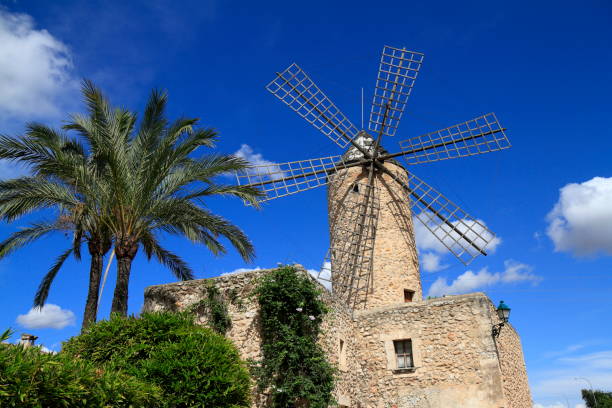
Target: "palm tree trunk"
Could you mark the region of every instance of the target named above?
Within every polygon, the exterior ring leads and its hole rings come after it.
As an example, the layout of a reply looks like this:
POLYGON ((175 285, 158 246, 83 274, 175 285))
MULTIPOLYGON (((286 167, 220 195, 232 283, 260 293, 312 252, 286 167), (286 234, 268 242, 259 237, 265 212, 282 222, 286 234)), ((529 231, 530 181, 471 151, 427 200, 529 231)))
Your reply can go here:
POLYGON ((103 264, 103 255, 95 252, 91 254, 91 258, 88 293, 82 325, 82 331, 91 324, 96 322, 100 282, 103 264))
POLYGON ((117 279, 111 309, 111 313, 117 313, 123 316, 127 316, 128 306, 128 289, 132 262, 137 252, 138 246, 133 244, 115 245, 115 252, 117 260, 117 279))
POLYGON ((100 284, 103 265, 103 259, 105 255, 109 250, 111 246, 111 241, 107 239, 106 240, 93 238, 88 241, 88 247, 91 258, 88 294, 86 302, 84 316, 82 326, 82 331, 91 324, 96 322, 98 308, 100 284))
POLYGON ((118 313, 123 316, 127 316, 128 304, 128 290, 131 267, 132 260, 127 257, 119 258, 117 255, 117 278, 111 310, 111 313, 118 313))

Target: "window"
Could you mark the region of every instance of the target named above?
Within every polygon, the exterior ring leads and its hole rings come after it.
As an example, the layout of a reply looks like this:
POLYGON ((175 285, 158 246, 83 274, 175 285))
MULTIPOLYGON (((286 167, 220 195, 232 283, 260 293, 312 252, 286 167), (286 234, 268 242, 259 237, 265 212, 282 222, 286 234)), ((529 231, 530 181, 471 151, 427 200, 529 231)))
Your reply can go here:
POLYGON ((405 340, 395 340, 394 343, 397 366, 395 367, 398 369, 406 369, 413 368, 412 346, 412 342, 409 338, 405 340))
POLYGON ((352 192, 357 193, 359 192, 359 186, 358 184, 354 184, 352 187, 352 192))
POLYGON ((405 289, 404 292, 404 302, 406 303, 411 302, 413 301, 413 297, 415 292, 411 290, 405 289))
POLYGON ((346 349, 344 340, 340 339, 339 348, 339 366, 341 370, 345 370, 346 368, 346 349))

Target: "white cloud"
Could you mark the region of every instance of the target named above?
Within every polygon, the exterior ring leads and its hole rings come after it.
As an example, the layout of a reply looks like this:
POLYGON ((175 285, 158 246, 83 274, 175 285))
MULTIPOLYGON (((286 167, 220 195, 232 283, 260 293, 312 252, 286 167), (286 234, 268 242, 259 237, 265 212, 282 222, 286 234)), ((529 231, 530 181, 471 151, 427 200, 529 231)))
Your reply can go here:
MULTIPOLYGON (((568 408, 568 405, 565 403, 558 402, 550 404, 544 405, 537 403, 533 404, 533 408, 568 408)), ((580 403, 581 404, 576 404, 572 407, 574 408, 586 408, 586 406, 585 405, 580 403)))
POLYGON ((253 268, 239 268, 229 272, 220 273, 222 274, 219 276, 224 276, 237 274, 250 272, 257 271, 261 270, 263 268, 257 267, 253 268))
POLYGON ((420 261, 422 269, 427 272, 435 272, 440 271, 447 268, 449 266, 446 264, 442 264, 442 256, 434 252, 424 252, 420 254, 420 261))
MULTIPOLYGON (((585 353, 571 357, 564 357, 551 360, 546 364, 546 369, 529 371, 532 392, 535 400, 543 407, 555 407, 554 403, 566 395, 573 405, 580 401, 580 391, 592 387, 597 390, 612 390, 612 350, 601 350, 593 352, 585 353)), ((584 404, 577 404, 576 407, 584 407, 584 404)))
POLYGON ((17 323, 26 328, 31 329, 40 329, 45 328, 62 329, 67 326, 75 325, 75 316, 72 311, 64 309, 57 305, 48 303, 41 308, 31 308, 28 313, 17 317, 17 323))
POLYGON ((503 272, 499 272, 493 273, 489 272, 487 266, 476 273, 470 270, 466 271, 449 284, 446 278, 440 277, 433 283, 429 289, 428 296, 437 296, 468 293, 483 288, 502 283, 532 282, 534 284, 539 282, 541 278, 531 273, 533 267, 511 260, 504 261, 505 268, 503 272))
POLYGON ((312 269, 308 269, 307 272, 312 276, 322 285, 327 289, 331 291, 331 262, 325 261, 322 266, 320 270, 312 269))
POLYGON ((603 369, 612 371, 612 350, 605 350, 607 351, 602 351, 574 357, 567 357, 559 358, 560 362, 568 364, 572 364, 584 366, 588 366, 595 369, 603 369))
POLYGON ((543 354, 544 357, 549 358, 557 357, 566 355, 577 351, 584 348, 586 346, 583 344, 576 344, 568 346, 561 350, 551 351, 543 354))
POLYGON ((554 243, 556 251, 565 251, 580 256, 598 253, 612 255, 612 178, 597 177, 579 184, 574 183, 568 184, 560 189, 560 194, 558 202, 547 216, 548 223, 547 234, 554 243))
MULTIPOLYGON (((448 265, 443 264, 443 260, 450 252, 440 239, 435 235, 415 216, 413 220, 414 230, 417 248, 419 255, 421 267, 428 272, 435 272, 445 269, 448 265)), ((486 229, 486 224, 481 220, 475 220, 483 226, 478 228, 479 235, 490 241, 485 249, 489 253, 494 253, 497 248, 502 242, 500 237, 494 236, 486 229)), ((455 240, 462 241, 468 251, 475 250, 454 231, 450 231, 450 227, 443 225, 439 231, 441 238, 445 239, 448 244, 452 244, 455 240), (449 232, 449 234, 444 233, 449 232)), ((458 220, 451 223, 469 239, 473 241, 477 236, 476 232, 468 229, 467 225, 472 225, 473 221, 462 220, 458 220)), ((437 226, 430 222, 429 227, 435 229, 437 226)))
POLYGON ((44 346, 45 345, 41 345, 37 347, 39 347, 41 352, 49 354, 56 354, 59 352, 50 349, 44 346))
POLYGON ((13 13, 0 9, 0 69, 0 123, 10 119, 28 119, 55 117, 61 112, 61 106, 74 98, 67 97, 78 88, 72 72, 72 64, 70 52, 67 46, 44 29, 36 29, 32 17, 26 14, 13 13))
MULTIPOLYGON (((331 290, 331 264, 329 261, 325 261, 320 271, 315 269, 308 269, 307 272, 321 283, 325 287, 329 290, 331 290)), ((225 276, 256 271, 264 269, 271 269, 269 268, 262 268, 258 266, 254 268, 239 268, 229 272, 221 273, 220 276, 225 276)))
POLYGON ((255 153, 252 147, 247 144, 242 144, 239 150, 234 153, 234 155, 247 161, 256 167, 247 172, 252 175, 258 175, 271 178, 272 179, 277 179, 285 177, 286 175, 277 163, 264 159, 262 153, 255 153))

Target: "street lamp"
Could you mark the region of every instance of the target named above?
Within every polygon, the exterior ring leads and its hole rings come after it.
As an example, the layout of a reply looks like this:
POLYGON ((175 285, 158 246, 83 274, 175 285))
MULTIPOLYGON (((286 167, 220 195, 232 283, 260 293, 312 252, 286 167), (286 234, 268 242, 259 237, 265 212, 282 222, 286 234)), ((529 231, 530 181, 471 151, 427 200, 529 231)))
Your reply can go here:
POLYGON ((501 300, 496 310, 496 311, 501 322, 497 324, 492 327, 492 337, 498 337, 501 331, 501 328, 508 322, 511 309, 505 304, 503 300, 501 300))

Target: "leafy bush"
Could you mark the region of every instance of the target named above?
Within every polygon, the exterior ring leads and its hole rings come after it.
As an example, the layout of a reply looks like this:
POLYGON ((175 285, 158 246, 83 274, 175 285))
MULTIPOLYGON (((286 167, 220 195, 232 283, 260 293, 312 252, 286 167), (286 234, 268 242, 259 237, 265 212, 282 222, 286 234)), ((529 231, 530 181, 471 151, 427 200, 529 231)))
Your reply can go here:
POLYGON ((597 390, 583 389, 581 392, 582 397, 586 404, 587 408, 612 408, 612 392, 606 392, 597 390))
POLYGON ((167 407, 211 407, 226 408, 248 407, 250 402, 250 380, 248 372, 237 351, 230 341, 208 329, 195 325, 190 314, 163 313, 145 313, 139 318, 114 316, 108 321, 102 321, 86 329, 84 333, 71 339, 64 344, 62 353, 80 357, 95 362, 108 361, 112 367, 119 369, 142 380, 150 382, 160 387, 163 391, 167 407))
MULTIPOLYGON (((161 403, 161 389, 137 379, 110 369, 102 365, 96 366, 89 362, 72 358, 61 353, 56 355, 41 352, 38 347, 25 348, 19 345, 0 344, 0 407, 42 407, 46 408, 63 407, 156 407, 161 403)), ((7 330, 0 338, 4 340, 8 338, 9 333, 7 330)))
POLYGON ((258 380, 259 391, 269 394, 268 406, 281 408, 303 406, 314 408, 326 408, 333 403, 334 371, 317 341, 321 331, 322 318, 329 311, 320 297, 320 291, 309 277, 296 271, 294 267, 287 266, 275 270, 263 277, 255 290, 261 313, 262 360, 253 364, 252 369, 258 380))

